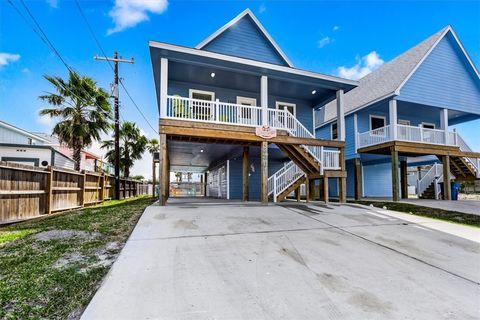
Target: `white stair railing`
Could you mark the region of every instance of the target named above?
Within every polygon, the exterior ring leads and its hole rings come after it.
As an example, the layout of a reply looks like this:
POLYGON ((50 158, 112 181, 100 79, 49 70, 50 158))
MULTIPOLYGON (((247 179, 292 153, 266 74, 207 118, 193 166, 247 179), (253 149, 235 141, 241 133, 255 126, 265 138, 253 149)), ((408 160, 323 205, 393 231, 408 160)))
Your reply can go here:
MULTIPOLYGON (((477 179, 478 178, 480 178, 480 158, 474 158, 464 157, 465 160, 472 166, 475 171, 477 179)), ((474 151, 470 148, 470 147, 458 133, 456 135, 458 145, 461 151, 470 152, 474 151)))
MULTIPOLYGON (((432 183, 433 182, 440 177, 443 169, 443 165, 439 164, 434 164, 429 170, 421 179, 417 181, 417 193, 419 197, 421 196, 432 183)), ((436 190, 436 186, 434 186, 435 188, 436 190)))
POLYGON ((268 184, 267 182, 268 190, 268 196, 273 195, 273 201, 277 202, 277 196, 284 191, 294 183, 301 177, 305 176, 305 174, 293 161, 289 161, 285 166, 280 169, 274 174, 268 178, 268 184))

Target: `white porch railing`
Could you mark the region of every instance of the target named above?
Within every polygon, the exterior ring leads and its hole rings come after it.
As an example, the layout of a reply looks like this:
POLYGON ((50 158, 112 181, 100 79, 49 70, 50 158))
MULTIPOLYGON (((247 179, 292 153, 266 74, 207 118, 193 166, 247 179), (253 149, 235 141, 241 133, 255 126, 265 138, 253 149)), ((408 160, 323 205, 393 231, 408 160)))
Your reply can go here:
MULTIPOLYGON (((421 179, 417 181, 417 193, 419 197, 423 194, 430 185, 436 180, 438 181, 443 172, 443 165, 441 164, 434 164, 429 170, 421 179)), ((435 184, 434 188, 436 198, 437 196, 437 186, 435 184)))
POLYGON ((268 178, 268 184, 267 182, 268 190, 268 195, 273 195, 273 201, 277 203, 277 196, 288 188, 292 184, 305 175, 305 174, 293 161, 289 161, 285 166, 280 169, 274 174, 268 178))
POLYGON ((443 145, 457 145, 458 136, 456 132, 448 132, 446 137, 444 130, 435 129, 431 129, 420 127, 406 125, 396 124, 393 131, 391 129, 391 125, 389 125, 373 130, 361 133, 357 133, 357 147, 360 148, 383 143, 394 140, 392 133, 395 134, 395 140, 404 141, 424 143, 443 145))

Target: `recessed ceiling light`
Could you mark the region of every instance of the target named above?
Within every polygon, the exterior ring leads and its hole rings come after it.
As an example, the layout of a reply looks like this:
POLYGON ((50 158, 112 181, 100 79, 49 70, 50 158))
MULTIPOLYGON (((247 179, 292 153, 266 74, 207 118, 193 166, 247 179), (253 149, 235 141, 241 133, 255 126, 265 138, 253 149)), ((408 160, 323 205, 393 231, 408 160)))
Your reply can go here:
POLYGON ((213 72, 209 75, 213 78, 214 78, 216 74, 213 72))
POLYGON ((205 151, 202 149, 200 149, 200 152, 203 153, 205 151))
POLYGON ((316 94, 316 90, 314 90, 310 93, 312 93, 312 95, 316 94))

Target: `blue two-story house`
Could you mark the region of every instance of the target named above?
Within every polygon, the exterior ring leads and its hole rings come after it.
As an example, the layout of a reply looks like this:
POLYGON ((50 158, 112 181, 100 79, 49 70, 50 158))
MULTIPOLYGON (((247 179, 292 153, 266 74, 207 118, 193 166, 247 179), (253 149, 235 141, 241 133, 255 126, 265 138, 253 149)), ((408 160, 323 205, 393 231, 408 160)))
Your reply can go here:
MULTIPOLYGON (((358 199, 362 197, 391 197, 395 200, 408 197, 408 182, 407 173, 411 167, 419 168, 421 173, 413 186, 419 197, 441 198, 444 187, 443 198, 450 199, 450 181, 472 180, 480 178, 480 153, 472 151, 462 138, 459 132, 450 129, 451 126, 480 118, 480 79, 478 71, 459 40, 451 26, 447 26, 412 48, 363 78, 359 80, 359 86, 344 95, 345 102, 347 195, 358 199)), ((336 138, 337 125, 335 100, 316 110, 316 137, 326 139, 336 138)), ((330 193, 335 195, 337 191, 336 181, 331 181, 330 193)))
MULTIPOLYGON (((159 111, 161 186, 160 204, 164 205, 169 196, 169 173, 173 171, 184 171, 201 173, 206 184, 205 192, 208 196, 228 199, 261 200, 264 204, 270 199, 280 201, 303 184, 307 187, 307 200, 315 195, 316 181, 321 180, 328 191, 328 180, 338 180, 340 200, 346 201, 346 183, 343 103, 344 94, 356 87, 358 82, 295 68, 292 63, 250 10, 247 9, 201 42, 193 48, 154 41, 149 43, 159 111), (314 132, 315 124, 315 108, 334 100, 337 112, 338 132, 340 139, 317 139, 314 132)), ((328 201, 328 192, 324 192, 324 198, 328 201)))

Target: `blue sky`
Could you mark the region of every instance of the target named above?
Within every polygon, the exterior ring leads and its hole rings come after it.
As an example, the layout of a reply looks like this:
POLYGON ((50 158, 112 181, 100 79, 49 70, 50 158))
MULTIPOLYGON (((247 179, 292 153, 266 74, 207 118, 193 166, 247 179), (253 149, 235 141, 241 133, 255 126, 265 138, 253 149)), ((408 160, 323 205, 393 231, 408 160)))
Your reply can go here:
MULTIPOLYGON (((125 58, 135 57, 135 65, 120 65, 120 73, 129 91, 152 125, 156 128, 158 115, 147 40, 155 40, 189 46, 195 45, 246 8, 250 8, 277 42, 296 67, 328 74, 355 76, 368 71, 369 67, 362 58, 368 56, 376 64, 390 60, 448 24, 452 25, 476 65, 480 66, 480 1, 474 1, 377 1, 363 2, 317 1, 313 2, 265 1, 190 1, 136 0, 142 5, 137 7, 125 5, 125 0, 106 1, 80 1, 82 6, 104 49, 110 55, 116 50, 125 58)), ((37 97, 51 88, 41 76, 45 74, 66 76, 66 69, 15 11, 7 1, 1 0, 0 5, 0 119, 29 130, 47 132, 51 127, 51 122, 38 117, 38 110, 45 106, 37 97)), ((55 46, 69 64, 80 73, 95 78, 101 86, 108 88, 112 80, 112 72, 107 63, 93 60, 93 55, 100 52, 72 0, 35 0, 26 3, 55 46)), ((154 133, 121 90, 122 112, 123 118, 135 121, 148 136, 153 137, 154 133)), ((479 121, 459 126, 459 130, 474 149, 480 150, 479 121)), ((133 173, 147 173, 141 165, 137 165, 133 173)), ((20 0, 11 0, 18 8, 23 9, 20 0)))

